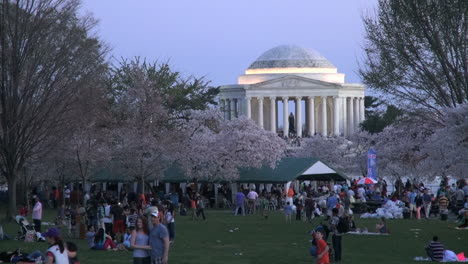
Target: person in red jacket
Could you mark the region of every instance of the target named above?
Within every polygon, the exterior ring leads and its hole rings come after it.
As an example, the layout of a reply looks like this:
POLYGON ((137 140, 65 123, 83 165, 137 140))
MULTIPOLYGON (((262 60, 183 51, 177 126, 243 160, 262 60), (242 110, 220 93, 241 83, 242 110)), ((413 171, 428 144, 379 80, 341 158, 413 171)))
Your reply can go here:
POLYGON ((317 245, 317 252, 318 264, 328 264, 330 263, 329 258, 329 248, 327 244, 323 238, 323 236, 322 232, 315 232, 315 236, 317 245))

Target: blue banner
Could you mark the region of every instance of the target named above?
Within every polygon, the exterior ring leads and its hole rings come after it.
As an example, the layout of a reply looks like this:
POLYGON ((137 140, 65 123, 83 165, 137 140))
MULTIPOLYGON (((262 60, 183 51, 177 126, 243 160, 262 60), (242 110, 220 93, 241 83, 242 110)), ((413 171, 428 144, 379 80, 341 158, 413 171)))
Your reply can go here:
POLYGON ((368 152, 367 171, 367 177, 373 178, 373 179, 377 181, 377 164, 376 153, 374 149, 373 148, 369 148, 371 149, 368 152))

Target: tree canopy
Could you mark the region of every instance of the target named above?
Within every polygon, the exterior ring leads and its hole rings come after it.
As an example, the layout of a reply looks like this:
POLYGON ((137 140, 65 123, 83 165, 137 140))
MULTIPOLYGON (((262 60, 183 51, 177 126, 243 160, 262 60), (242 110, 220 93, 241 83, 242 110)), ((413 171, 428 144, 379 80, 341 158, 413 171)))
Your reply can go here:
POLYGON ((363 20, 366 33, 364 47, 365 57, 359 71, 366 85, 400 102, 408 108, 418 108, 437 112, 443 107, 449 107, 453 108, 468 101, 468 1, 462 0, 450 0, 446 1, 432 0, 421 1, 415 0, 379 0, 376 12, 364 16, 363 20))
POLYGON ((26 0, 4 1, 0 5, 0 171, 8 179, 9 193, 9 216, 14 215, 16 208, 16 181, 24 166, 32 157, 40 155, 53 148, 57 143, 56 139, 71 129, 70 122, 81 89, 92 84, 95 75, 105 68, 104 54, 106 50, 99 40, 90 36, 89 32, 95 22, 89 17, 82 18, 78 16, 79 1, 71 0, 48 0, 30 1, 26 0))

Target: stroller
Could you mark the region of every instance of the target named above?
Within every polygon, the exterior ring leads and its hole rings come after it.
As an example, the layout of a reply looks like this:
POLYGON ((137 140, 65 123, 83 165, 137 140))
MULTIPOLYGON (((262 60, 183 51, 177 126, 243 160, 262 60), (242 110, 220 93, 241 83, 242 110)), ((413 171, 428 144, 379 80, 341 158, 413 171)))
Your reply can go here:
POLYGON ((14 239, 19 240, 23 240, 27 242, 44 241, 46 240, 42 237, 40 233, 36 232, 33 225, 30 224, 26 218, 20 215, 16 215, 15 219, 19 226, 20 224, 20 231, 18 232, 18 236, 14 239))

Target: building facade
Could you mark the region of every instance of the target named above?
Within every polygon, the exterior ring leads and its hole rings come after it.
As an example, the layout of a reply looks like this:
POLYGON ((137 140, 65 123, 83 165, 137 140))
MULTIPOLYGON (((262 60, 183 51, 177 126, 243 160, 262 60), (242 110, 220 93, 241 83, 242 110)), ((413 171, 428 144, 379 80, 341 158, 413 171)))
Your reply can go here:
POLYGON ((271 49, 262 54, 244 73, 238 77, 238 84, 221 86, 218 100, 225 119, 232 119, 244 115, 253 120, 263 128, 284 135, 291 135, 289 121, 294 121, 294 136, 300 137, 317 134, 328 136, 333 135, 347 136, 353 133, 364 119, 364 96, 365 88, 362 84, 344 83, 344 73, 339 73, 334 65, 316 51, 296 46, 282 45, 271 49), (289 101, 294 101, 295 109, 289 109, 289 101), (282 119, 282 128, 278 125, 282 119), (290 119, 291 113, 294 118, 290 119))

